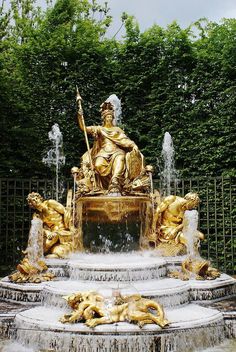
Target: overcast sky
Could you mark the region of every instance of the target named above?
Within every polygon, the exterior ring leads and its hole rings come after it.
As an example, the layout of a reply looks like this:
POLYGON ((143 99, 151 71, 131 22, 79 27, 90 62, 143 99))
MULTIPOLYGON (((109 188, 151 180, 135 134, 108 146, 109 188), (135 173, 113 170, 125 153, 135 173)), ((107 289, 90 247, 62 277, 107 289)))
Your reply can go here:
MULTIPOLYGON (((107 0, 110 9, 111 9, 110 13, 113 17, 113 23, 109 31, 111 36, 114 35, 119 28, 121 23, 120 19, 122 12, 126 12, 130 15, 134 15, 138 22, 142 31, 150 27, 155 23, 163 27, 176 20, 183 29, 193 22, 203 17, 207 17, 211 21, 219 22, 223 18, 236 18, 236 0, 107 0)), ((99 3, 104 3, 104 0, 98 0, 99 3)), ((119 33, 119 38, 120 36, 122 33, 119 33)))
MULTIPOLYGON (((121 24, 121 16, 122 12, 126 12, 130 15, 135 16, 140 26, 141 32, 150 27, 155 23, 163 27, 169 24, 175 20, 179 23, 182 28, 189 26, 193 22, 203 17, 205 17, 212 21, 218 22, 223 18, 236 18, 236 0, 96 0, 98 3, 103 4, 107 1, 110 12, 113 18, 113 23, 109 31, 109 36, 113 36, 117 31, 121 24)), ((45 0, 36 0, 38 4, 45 8, 45 0)), ((118 38, 120 38, 124 32, 122 31, 118 33, 118 38)), ((10 0, 6 0, 6 4, 10 4, 10 0)))

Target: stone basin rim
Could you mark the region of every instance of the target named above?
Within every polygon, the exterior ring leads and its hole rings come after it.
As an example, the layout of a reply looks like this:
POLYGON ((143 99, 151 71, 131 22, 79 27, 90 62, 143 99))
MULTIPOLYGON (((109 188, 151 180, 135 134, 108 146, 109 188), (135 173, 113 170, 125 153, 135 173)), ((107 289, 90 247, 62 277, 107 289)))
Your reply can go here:
MULTIPOLYGON (((169 326, 162 329, 157 325, 153 324, 146 324, 143 328, 139 328, 137 325, 125 322, 113 324, 106 324, 91 328, 82 323, 72 324, 63 324, 58 321, 47 322, 36 317, 30 317, 29 315, 34 312, 34 310, 42 309, 42 307, 30 308, 32 309, 18 313, 15 320, 17 324, 22 323, 24 327, 31 326, 35 331, 38 326, 38 331, 58 332, 62 333, 66 332, 80 334, 78 333, 99 334, 104 332, 120 334, 127 333, 140 333, 142 330, 146 333, 166 332, 167 333, 173 331, 185 329, 199 328, 223 322, 224 318, 222 313, 212 308, 204 308, 199 306, 200 312, 203 311, 205 316, 201 318, 201 312, 198 318, 194 317, 190 320, 171 322, 169 326)), ((179 308, 166 308, 166 317, 174 311, 178 314, 179 308)), ((57 309, 55 319, 66 313, 65 310, 57 309)), ((49 313, 54 311, 52 309, 43 307, 44 310, 49 313)), ((197 307, 193 304, 189 304, 187 310, 193 306, 197 307)), ((180 312, 183 311, 183 307, 180 312)))

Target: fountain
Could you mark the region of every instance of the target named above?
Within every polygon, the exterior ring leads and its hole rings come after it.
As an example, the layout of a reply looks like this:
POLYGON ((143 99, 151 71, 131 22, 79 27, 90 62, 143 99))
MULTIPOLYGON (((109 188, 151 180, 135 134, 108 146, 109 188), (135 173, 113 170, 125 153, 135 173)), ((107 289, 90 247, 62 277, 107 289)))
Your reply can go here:
POLYGON ((160 175, 161 186, 160 187, 163 195, 168 196, 171 194, 171 182, 175 181, 177 178, 177 172, 175 168, 174 155, 174 147, 173 143, 172 138, 169 132, 165 132, 162 146, 162 150, 161 155, 163 164, 163 168, 161 168, 160 175))
POLYGON ((52 142, 53 146, 47 153, 47 156, 42 159, 43 163, 50 167, 55 165, 56 179, 56 187, 55 196, 57 201, 58 201, 59 195, 59 171, 61 167, 61 166, 65 164, 65 157, 63 151, 63 138, 58 124, 56 122, 52 127, 51 131, 48 134, 49 140, 52 142))
MULTIPOLYGON (((32 192, 28 197, 29 205, 36 210, 34 215, 41 223, 42 227, 44 259, 50 279, 43 277, 38 281, 19 282, 15 278, 19 273, 14 273, 0 282, 0 299, 11 304, 20 304, 0 319, 0 327, 3 335, 15 339, 12 345, 6 346, 4 352, 16 351, 16 345, 20 343, 19 351, 102 352, 191 352, 218 344, 226 337, 236 336, 234 316, 228 316, 210 305, 214 302, 236 294, 236 280, 207 265, 197 273, 188 259, 199 258, 198 246, 204 235, 197 230, 197 213, 195 209, 199 202, 199 196, 193 192, 181 197, 170 195, 161 198, 158 191, 153 191, 151 176, 152 167, 145 164, 144 157, 137 147, 114 122, 114 94, 101 105, 102 126, 86 126, 79 93, 77 91, 78 123, 85 136, 87 151, 82 157, 80 167, 72 167, 72 173, 74 181, 73 194, 69 190, 66 208, 56 200, 45 200, 37 193, 32 192), (88 134, 96 138, 93 147, 89 147, 88 134), (189 275, 180 275, 184 266, 189 275), (177 280, 173 274, 173 266, 179 276, 177 280)), ((39 256, 36 251, 32 260, 36 263, 39 256)), ((41 238, 38 234, 35 238, 41 238)))
POLYGON ((196 249, 196 247, 195 243, 198 238, 197 232, 198 222, 198 211, 196 210, 186 210, 184 214, 184 218, 183 220, 184 226, 183 231, 184 235, 187 239, 187 254, 190 256, 194 257, 196 252, 195 247, 196 249))

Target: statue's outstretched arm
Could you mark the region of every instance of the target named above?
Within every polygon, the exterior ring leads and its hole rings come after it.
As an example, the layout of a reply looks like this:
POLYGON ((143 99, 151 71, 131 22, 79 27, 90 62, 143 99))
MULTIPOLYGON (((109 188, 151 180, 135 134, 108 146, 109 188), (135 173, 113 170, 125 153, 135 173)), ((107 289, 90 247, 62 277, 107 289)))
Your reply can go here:
POLYGON ((77 118, 79 126, 82 131, 85 131, 85 128, 88 135, 89 134, 95 135, 97 131, 97 128, 94 126, 87 126, 85 127, 82 113, 79 111, 78 110, 77 118))
POLYGON ((77 116, 78 123, 81 130, 84 131, 85 127, 83 121, 83 112, 79 110, 77 116))

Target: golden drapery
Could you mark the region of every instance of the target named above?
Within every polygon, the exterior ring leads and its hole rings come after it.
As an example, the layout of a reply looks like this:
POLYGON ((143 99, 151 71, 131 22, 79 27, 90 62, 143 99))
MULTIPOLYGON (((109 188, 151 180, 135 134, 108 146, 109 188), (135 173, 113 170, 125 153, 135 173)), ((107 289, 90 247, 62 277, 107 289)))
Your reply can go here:
MULTIPOLYGON (((127 137, 122 129, 114 126, 109 128, 101 126, 87 126, 87 132, 93 136, 95 140, 94 144, 90 151, 94 165, 96 165, 96 160, 100 157, 99 161, 100 163, 99 172, 96 173, 96 177, 100 187, 106 188, 112 176, 114 163, 118 156, 123 156, 124 158, 122 172, 122 176, 126 179, 132 180, 139 175, 144 166, 144 159, 139 150, 132 150, 136 145, 132 140, 127 137)), ((88 151, 82 157, 82 165, 89 165, 88 151)))

